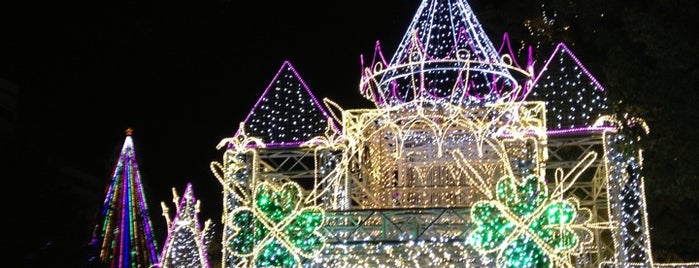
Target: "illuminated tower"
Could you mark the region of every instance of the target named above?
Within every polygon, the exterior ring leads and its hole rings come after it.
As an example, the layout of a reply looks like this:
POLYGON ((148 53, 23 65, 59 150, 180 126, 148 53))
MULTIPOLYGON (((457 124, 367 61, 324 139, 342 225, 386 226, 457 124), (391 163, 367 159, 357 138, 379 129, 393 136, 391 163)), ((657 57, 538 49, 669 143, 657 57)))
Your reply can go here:
POLYGON ((158 262, 158 248, 157 243, 153 236, 152 226, 148 211, 148 207, 136 159, 132 136, 133 130, 129 128, 113 172, 111 181, 106 189, 104 202, 100 220, 96 226, 90 243, 92 247, 98 249, 100 261, 109 267, 149 267, 158 262))
POLYGON ((375 59, 371 67, 380 67, 381 76, 367 75, 371 72, 364 73, 363 81, 360 90, 363 95, 379 107, 389 107, 419 99, 443 100, 454 105, 472 105, 486 102, 493 102, 504 94, 516 88, 518 81, 522 76, 519 71, 508 66, 513 60, 502 58, 498 51, 486 34, 471 8, 466 1, 422 1, 418 8, 393 57, 387 63, 383 57, 375 59))
MULTIPOLYGON (((330 120, 330 115, 312 93, 291 62, 285 61, 240 126, 233 138, 225 139, 218 145, 218 149, 226 149, 222 162, 213 162, 210 168, 223 187, 224 210, 222 216, 223 224, 223 267, 294 267, 313 259, 319 253, 322 240, 319 230, 323 221, 323 213, 317 205, 316 198, 303 196, 320 182, 315 182, 317 170, 314 149, 303 145, 330 129, 336 129, 330 120)), ((323 195, 328 198, 342 196, 333 192, 323 195)), ((327 159, 334 159, 338 154, 328 154, 327 159)))
POLYGON ((183 195, 180 199, 173 187, 173 202, 176 207, 176 213, 172 220, 169 214, 169 209, 162 201, 163 214, 169 227, 168 236, 165 243, 159 267, 164 268, 188 267, 189 268, 208 268, 209 266, 207 251, 211 220, 206 220, 203 230, 198 218, 200 203, 194 195, 191 183, 188 183, 183 195))

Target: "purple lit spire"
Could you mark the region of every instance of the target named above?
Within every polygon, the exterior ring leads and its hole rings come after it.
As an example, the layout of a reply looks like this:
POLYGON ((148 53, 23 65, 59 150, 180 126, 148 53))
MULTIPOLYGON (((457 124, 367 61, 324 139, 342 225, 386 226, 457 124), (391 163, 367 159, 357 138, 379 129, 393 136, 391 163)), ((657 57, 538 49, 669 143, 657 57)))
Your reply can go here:
POLYGON ((327 128, 330 116, 306 85, 289 61, 285 61, 269 85, 265 90, 244 121, 245 132, 247 136, 261 138, 267 146, 297 146, 317 136, 323 135, 327 128))
MULTIPOLYGON (((177 196, 173 188, 174 201, 177 206, 175 216, 169 224, 168 236, 165 243, 160 264, 160 268, 177 267, 205 268, 210 267, 208 261, 206 235, 210 221, 207 221, 206 227, 202 228, 198 218, 199 208, 199 203, 194 195, 191 183, 188 183, 183 195, 178 204, 177 196)), ((167 217, 167 207, 163 204, 164 215, 167 217)))

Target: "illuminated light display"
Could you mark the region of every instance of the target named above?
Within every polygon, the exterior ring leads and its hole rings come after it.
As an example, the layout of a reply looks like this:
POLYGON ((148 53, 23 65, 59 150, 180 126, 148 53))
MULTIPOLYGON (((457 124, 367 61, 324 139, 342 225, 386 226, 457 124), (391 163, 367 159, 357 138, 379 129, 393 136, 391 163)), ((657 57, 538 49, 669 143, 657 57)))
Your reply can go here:
POLYGON ((161 203, 163 214, 169 227, 168 235, 165 242, 159 265, 159 267, 195 267, 206 268, 210 267, 208 260, 207 248, 212 236, 210 227, 212 222, 208 219, 202 229, 198 216, 200 209, 200 203, 194 195, 191 183, 188 183, 181 198, 180 199, 173 187, 173 203, 175 204, 176 212, 175 217, 171 219, 169 213, 169 209, 162 201, 161 203))
POLYGON ((297 146, 315 136, 323 135, 329 115, 311 92, 290 62, 285 61, 244 121, 246 130, 250 136, 259 137, 268 147, 279 146, 297 146))
POLYGON ((544 65, 533 83, 533 87, 527 99, 532 101, 537 100, 545 101, 547 108, 547 120, 548 128, 553 130, 570 129, 590 127, 599 117, 610 114, 611 110, 607 103, 606 92, 599 82, 589 72, 566 45, 561 43, 556 46, 554 51, 544 65))
POLYGON ((299 267, 303 258, 314 258, 324 245, 324 237, 318 230, 324 222, 324 210, 316 206, 301 207, 303 202, 302 189, 296 184, 291 182, 283 184, 280 188, 266 182, 257 185, 251 207, 241 206, 234 210, 226 225, 232 226, 234 230, 234 235, 224 242, 226 246, 231 248, 234 255, 242 258, 244 266, 257 267, 299 267))
POLYGON ((482 201, 477 202, 472 208, 472 221, 477 227, 470 235, 468 239, 471 245, 484 252, 498 250, 498 267, 568 267, 567 253, 577 248, 582 242, 589 243, 589 241, 581 241, 581 237, 592 237, 585 225, 589 220, 589 213, 585 213, 586 217, 578 217, 578 201, 574 199, 564 200, 559 197, 549 197, 547 187, 543 180, 534 176, 530 176, 521 180, 508 177, 501 178, 496 185, 496 200, 482 201), (580 236, 575 232, 585 232, 580 236), (574 221, 581 221, 577 225, 574 221))
MULTIPOLYGON (((325 112, 303 82, 273 82, 231 139, 225 137, 216 148, 225 149, 222 162, 211 162, 211 169, 223 188, 223 267, 690 267, 699 267, 699 263, 657 264, 652 260, 642 173, 642 150, 636 146, 639 135, 649 130, 641 119, 611 117, 604 89, 566 46, 560 43, 540 71, 533 66, 530 53, 526 64, 516 63, 506 34, 498 51, 491 43, 465 0, 423 0, 390 62, 384 56, 377 41, 373 57, 361 74, 359 93, 374 103, 375 108, 343 110, 333 100, 322 100, 330 112, 325 112), (287 112, 285 107, 300 104, 317 106, 306 114, 287 112), (290 128, 278 122, 306 122, 305 128, 290 128), (341 122, 340 129, 333 122, 341 122)), ((303 81, 285 61, 283 77, 303 81)))
MULTIPOLYGON (((223 187, 223 209, 222 218, 224 222, 232 215, 233 211, 243 205, 250 204, 252 192, 251 185, 254 185, 257 180, 258 172, 253 172, 252 167, 259 165, 258 161, 257 149, 265 148, 265 144, 261 139, 247 136, 242 122, 238 131, 233 138, 228 138, 223 140, 217 145, 217 149, 227 148, 224 154, 222 162, 211 162, 210 169, 223 187)), ((227 247, 223 247, 222 252, 223 258, 222 262, 224 267, 237 267, 245 263, 248 260, 242 260, 236 257, 233 253, 233 249, 227 247)), ((224 224, 222 236, 222 241, 227 241, 239 231, 234 227, 228 224, 224 224)))
POLYGON ((133 130, 129 128, 126 132, 126 137, 113 172, 111 183, 107 186, 100 224, 95 227, 95 234, 90 243, 91 247, 99 247, 99 257, 102 263, 109 267, 148 267, 158 263, 157 243, 153 236, 152 225, 148 211, 148 207, 135 154, 132 136, 133 130))
MULTIPOLYGON (((346 152, 348 146, 344 137, 336 130, 329 119, 326 133, 322 136, 317 136, 301 145, 314 148, 314 171, 314 187, 310 192, 305 201, 309 203, 317 201, 323 203, 326 208, 336 210, 349 208, 350 202, 348 195, 349 189, 347 188, 346 181, 342 179, 344 174, 340 173, 348 169, 344 166, 348 163, 346 154, 338 154, 338 152, 346 152)), ((332 101, 325 100, 325 104, 336 105, 332 101)))
POLYGON ((444 99, 453 104, 460 105, 488 102, 507 94, 518 86, 517 74, 511 73, 511 59, 500 56, 483 29, 469 5, 464 1, 422 1, 397 50, 390 62, 386 62, 383 57, 373 57, 372 66, 365 68, 371 71, 362 75, 360 92, 379 107, 388 107, 418 99, 444 99))

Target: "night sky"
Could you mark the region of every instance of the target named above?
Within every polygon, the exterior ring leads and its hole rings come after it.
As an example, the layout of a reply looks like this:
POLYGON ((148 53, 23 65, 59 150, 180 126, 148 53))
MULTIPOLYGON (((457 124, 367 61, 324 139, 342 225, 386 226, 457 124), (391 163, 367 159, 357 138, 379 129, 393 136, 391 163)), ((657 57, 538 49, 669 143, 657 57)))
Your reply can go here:
MULTIPOLYGON (((127 128, 132 128, 136 154, 151 212, 151 220, 160 228, 165 228, 159 202, 164 201, 172 208, 172 186, 181 193, 188 182, 192 182, 195 195, 202 201, 202 217, 220 223, 222 188, 209 169, 210 162, 222 160, 223 151, 215 148, 221 139, 233 136, 240 124, 286 59, 292 64, 317 98, 329 98, 344 108, 372 108, 371 104, 360 95, 358 89, 361 72, 360 54, 370 60, 376 42, 380 40, 385 55, 392 55, 419 5, 419 0, 367 1, 304 1, 249 1, 213 0, 184 2, 150 1, 49 1, 41 4, 27 1, 13 6, 1 7, 0 76, 18 87, 16 138, 9 147, 12 154, 6 162, 10 176, 0 178, 22 188, 20 197, 6 197, 2 201, 20 203, 13 219, 28 234, 10 234, 25 248, 38 247, 60 229, 41 227, 47 224, 69 225, 82 224, 86 221, 61 217, 59 212, 46 211, 68 202, 82 201, 67 207, 89 206, 85 210, 88 218, 102 205, 104 188, 109 180, 127 128), (81 179, 65 182, 51 169, 81 179), (56 192, 66 188, 78 193, 75 197, 56 192), (49 208, 43 206, 44 202, 53 203, 49 208), (92 193, 84 189, 98 189, 92 193)), ((492 42, 499 45, 502 32, 489 32, 492 42)), ((85 231, 84 238, 89 238, 90 226, 71 226, 85 231)), ((471 4, 478 17, 477 2, 471 4)), ((484 23, 485 31, 495 28, 484 23)), ((73 240, 84 239, 78 234, 73 240)))
POLYGON ((115 152, 124 140, 124 129, 131 127, 143 178, 157 191, 169 193, 171 186, 182 186, 185 181, 193 181, 195 191, 209 192, 217 184, 208 167, 211 160, 220 160, 222 153, 214 148, 221 138, 231 137, 285 60, 289 60, 318 98, 329 97, 344 107, 370 107, 357 91, 361 69, 360 54, 372 54, 375 41, 386 42, 386 50, 394 50, 420 1, 404 1, 404 6, 348 4, 322 7, 337 12, 318 12, 311 4, 291 3, 272 5, 260 2, 241 6, 235 1, 206 2, 179 6, 175 3, 160 5, 136 1, 115 3, 108 5, 89 3, 61 3, 34 11, 16 47, 28 53, 4 52, 14 65, 5 78, 17 84, 21 90, 24 134, 30 135, 38 150, 70 165, 98 176, 105 175, 111 167, 115 152))
POLYGON ((151 212, 151 219, 161 232, 160 241, 164 240, 164 222, 159 202, 164 201, 172 207, 172 186, 181 194, 187 182, 191 182, 196 196, 202 201, 202 218, 210 218, 220 224, 222 188, 209 169, 211 161, 221 161, 224 152, 215 148, 221 139, 232 136, 286 59, 292 64, 317 98, 330 98, 345 108, 372 107, 358 92, 361 69, 360 55, 372 56, 376 41, 382 41, 386 55, 392 54, 421 1, 359 1, 331 2, 318 6, 314 1, 247 2, 216 0, 187 2, 119 1, 50 1, 42 4, 27 2, 3 8, 3 39, 0 48, 0 76, 18 87, 16 140, 12 141, 9 169, 14 174, 8 178, 28 194, 6 199, 20 203, 12 220, 27 233, 16 237, 22 254, 43 246, 65 227, 77 230, 71 239, 87 243, 91 226, 81 226, 89 219, 71 219, 73 213, 61 213, 54 210, 84 209, 87 218, 99 209, 127 128, 132 128, 136 154, 151 212))

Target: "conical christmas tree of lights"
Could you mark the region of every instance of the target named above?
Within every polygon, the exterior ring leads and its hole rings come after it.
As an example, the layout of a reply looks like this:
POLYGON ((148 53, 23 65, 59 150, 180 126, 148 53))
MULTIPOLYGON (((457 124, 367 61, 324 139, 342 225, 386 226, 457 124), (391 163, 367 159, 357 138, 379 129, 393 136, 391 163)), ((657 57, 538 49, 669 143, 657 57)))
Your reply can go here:
POLYGON ((106 190, 101 218, 95 230, 91 245, 99 249, 99 259, 109 267, 149 267, 158 262, 157 244, 153 236, 152 225, 149 216, 147 203, 136 159, 132 136, 133 130, 129 128, 126 132, 126 137, 112 175, 112 179, 106 190))
POLYGON ((210 230, 211 219, 206 221, 203 230, 198 218, 200 203, 194 195, 191 183, 188 183, 181 199, 173 189, 173 202, 176 206, 176 212, 175 217, 171 220, 169 214, 169 209, 162 201, 163 214, 166 218, 169 227, 168 236, 164 245, 160 267, 187 267, 191 268, 198 267, 210 267, 208 263, 207 246, 210 239, 207 235, 211 235, 210 230))

